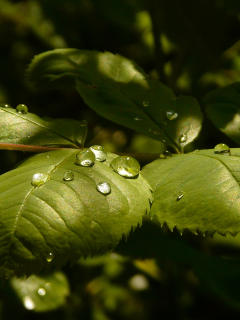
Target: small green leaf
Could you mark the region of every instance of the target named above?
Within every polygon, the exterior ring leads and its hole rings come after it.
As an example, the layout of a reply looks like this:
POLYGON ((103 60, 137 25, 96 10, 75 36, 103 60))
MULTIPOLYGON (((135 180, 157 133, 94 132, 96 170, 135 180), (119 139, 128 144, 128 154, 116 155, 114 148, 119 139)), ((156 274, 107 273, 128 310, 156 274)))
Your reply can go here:
POLYGON ((59 267, 70 259, 73 264, 80 256, 93 255, 113 248, 117 245, 123 234, 127 235, 134 228, 142 222, 142 216, 150 210, 149 202, 152 198, 149 185, 140 172, 137 178, 127 179, 114 172, 109 166, 110 162, 118 156, 108 153, 105 163, 97 161, 91 166, 83 166, 75 164, 77 151, 71 149, 56 151, 35 155, 19 165, 16 169, 0 176, 0 273, 7 278, 14 273, 18 275, 25 274, 31 274, 52 265, 59 267), (35 178, 37 172, 49 176, 36 188, 35 178), (102 183, 110 187, 110 192, 106 193, 96 187, 102 183), (66 172, 69 177, 69 172, 73 173, 70 179, 66 179, 66 172))
POLYGON ((53 147, 58 146, 76 148, 83 147, 86 138, 87 130, 87 126, 79 121, 71 119, 54 119, 47 117, 42 119, 36 115, 29 112, 25 114, 19 113, 14 109, 9 107, 0 107, 0 143, 14 144, 18 144, 53 147))
POLYGON ((24 307, 28 310, 32 310, 38 312, 44 312, 52 310, 64 305, 66 297, 69 295, 70 291, 69 285, 66 276, 61 272, 55 272, 51 274, 39 276, 33 275, 27 279, 23 278, 11 278, 11 284, 16 293, 21 300, 24 307))
POLYGON ((240 144, 240 86, 240 82, 237 82, 225 87, 217 89, 207 94, 203 100, 206 102, 206 111, 207 115, 214 125, 223 132, 230 138, 237 143, 240 144))
POLYGON ((108 119, 144 134, 156 140, 165 142, 179 151, 186 145, 193 141, 198 135, 201 128, 202 118, 202 114, 199 106, 197 100, 192 97, 182 96, 177 98, 174 94, 171 89, 159 82, 147 79, 145 72, 133 62, 119 55, 115 55, 108 52, 103 53, 94 51, 86 51, 74 49, 59 49, 46 52, 35 57, 29 67, 28 72, 30 78, 38 87, 51 89, 62 88, 68 85, 73 86, 73 82, 77 79, 77 90, 83 98, 86 103, 99 114, 108 119), (169 120, 167 112, 173 111, 178 116, 169 120), (186 135, 186 140, 180 141, 181 135, 186 135))
POLYGON ((231 149, 231 155, 227 154, 215 154, 213 150, 203 150, 188 154, 180 155, 175 155, 171 158, 157 160, 144 167, 143 172, 144 177, 148 180, 154 191, 154 201, 151 211, 152 216, 156 216, 157 220, 162 224, 166 222, 171 231, 175 226, 182 233, 186 228, 194 233, 198 232, 212 234, 216 231, 224 236, 228 233, 237 234, 240 230, 240 149, 231 149))

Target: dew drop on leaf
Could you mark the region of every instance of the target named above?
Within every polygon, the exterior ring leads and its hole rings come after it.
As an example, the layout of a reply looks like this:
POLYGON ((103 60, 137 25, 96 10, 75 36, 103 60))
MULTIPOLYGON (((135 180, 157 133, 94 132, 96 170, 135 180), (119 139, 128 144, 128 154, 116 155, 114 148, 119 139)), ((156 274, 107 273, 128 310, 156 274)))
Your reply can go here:
POLYGON ((47 262, 51 262, 52 261, 54 257, 53 253, 48 253, 46 257, 47 262))
POLYGON ((163 159, 167 159, 172 157, 172 153, 169 151, 164 151, 164 152, 160 154, 160 158, 163 159))
POLYGON ((129 178, 135 177, 139 173, 140 169, 140 165, 137 160, 129 156, 120 156, 116 158, 110 163, 110 167, 116 172, 122 176, 129 178))
POLYGON ((81 122, 80 120, 80 125, 83 126, 87 126, 87 121, 86 120, 82 120, 81 122))
POLYGON ((187 134, 181 134, 179 137, 179 142, 182 143, 183 143, 187 141, 187 134))
POLYGON ((106 182, 101 182, 99 183, 98 183, 96 187, 99 192, 104 195, 107 195, 111 193, 111 186, 106 182))
POLYGON ((143 107, 149 107, 149 101, 143 101, 142 103, 143 107))
POLYGON ((142 118, 138 116, 136 116, 135 115, 134 120, 138 121, 142 121, 142 118))
POLYGON ((38 295, 43 296, 46 294, 46 290, 43 288, 39 288, 38 291, 38 295))
POLYGON ((49 174, 45 173, 35 173, 32 178, 31 184, 35 187, 38 187, 44 184, 49 180, 50 180, 50 178, 49 174))
POLYGON ((102 146, 94 145, 95 146, 91 146, 90 149, 95 155, 95 157, 97 161, 101 161, 101 162, 105 161, 107 156, 107 152, 105 150, 102 146))
POLYGON ((182 191, 178 194, 177 199, 177 201, 181 200, 183 198, 184 194, 184 192, 182 191))
POLYGON ((1 104, 0 106, 3 108, 10 108, 12 107, 8 104, 1 104))
POLYGON ((94 153, 90 150, 86 148, 83 149, 77 153, 76 157, 76 161, 75 164, 86 167, 91 166, 93 165, 95 161, 95 157, 94 153))
POLYGON ((27 106, 23 104, 19 104, 16 108, 17 113, 22 114, 27 114, 28 110, 28 107, 27 106))
POLYGON ((25 308, 28 310, 33 310, 35 307, 35 305, 33 301, 29 296, 25 296, 23 299, 23 303, 25 308))
POLYGON ((214 153, 217 154, 226 155, 230 155, 230 148, 225 144, 221 143, 221 144, 216 145, 214 149, 214 153))
POLYGON ((176 119, 178 117, 178 113, 177 113, 173 110, 168 110, 166 113, 166 117, 169 118, 167 119, 171 121, 176 119))
POLYGON ((153 127, 155 128, 150 128, 149 131, 150 132, 156 135, 160 135, 161 133, 161 129, 158 127, 153 127))
POLYGON ((65 172, 63 179, 65 181, 73 181, 74 179, 74 173, 72 171, 69 171, 65 172))

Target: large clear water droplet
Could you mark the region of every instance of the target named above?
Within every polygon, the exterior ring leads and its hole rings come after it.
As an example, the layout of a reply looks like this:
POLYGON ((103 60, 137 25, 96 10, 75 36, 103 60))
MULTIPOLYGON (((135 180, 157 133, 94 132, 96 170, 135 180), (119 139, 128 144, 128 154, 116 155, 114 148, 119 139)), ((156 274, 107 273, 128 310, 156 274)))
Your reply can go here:
POLYGON ((49 174, 45 173, 35 173, 32 178, 31 184, 35 187, 38 187, 44 184, 49 180, 50 180, 50 178, 49 174))
POLYGON ((142 103, 143 107, 149 107, 149 101, 143 101, 142 103))
POLYGON ((111 193, 111 186, 106 182, 101 182, 99 183, 98 183, 96 187, 99 192, 104 195, 107 195, 111 193))
POLYGON ((28 107, 27 106, 23 104, 19 104, 16 108, 17 113, 22 114, 27 114, 28 110, 28 107))
POLYGON ((75 164, 86 167, 91 166, 94 164, 95 160, 95 154, 90 150, 86 148, 83 149, 77 153, 76 157, 76 161, 75 164))
POLYGON ((102 146, 94 145, 95 146, 91 146, 90 149, 95 155, 95 157, 97 161, 101 161, 101 162, 106 160, 107 154, 107 153, 103 147, 102 146))
POLYGON ((172 157, 172 153, 169 151, 164 151, 164 152, 160 154, 160 158, 163 159, 167 159, 172 157))
POLYGON ((35 305, 33 301, 29 296, 25 296, 23 299, 23 303, 25 308, 28 310, 33 310, 35 307, 35 305))
POLYGON ((182 143, 183 143, 187 141, 187 134, 181 134, 179 137, 179 142, 182 143))
POLYGON ((158 127, 152 127, 154 128, 150 128, 149 131, 150 132, 156 135, 161 135, 161 133, 162 133, 160 128, 158 127))
POLYGON ((74 179, 74 173, 72 171, 69 171, 65 172, 63 179, 65 181, 73 181, 74 179))
POLYGON ((54 257, 53 252, 52 254, 51 252, 47 254, 46 258, 47 262, 51 262, 52 261, 54 257))
POLYGON ((39 288, 38 291, 38 295, 43 296, 46 294, 46 290, 43 288, 39 288))
POLYGON ((171 121, 176 119, 178 117, 178 113, 177 113, 173 110, 168 110, 166 113, 166 117, 171 121))
POLYGON ((138 121, 142 121, 143 120, 140 116, 136 116, 135 115, 134 120, 138 121))
POLYGON ((217 154, 226 155, 230 155, 230 148, 225 144, 221 143, 221 144, 216 145, 214 149, 214 153, 217 154))
POLYGON ((116 158, 110 163, 110 167, 116 172, 122 176, 129 178, 135 177, 139 173, 140 169, 140 165, 137 160, 129 156, 120 156, 116 158))
POLYGON ((184 194, 183 190, 182 192, 181 190, 177 197, 177 201, 181 200, 183 198, 184 194))

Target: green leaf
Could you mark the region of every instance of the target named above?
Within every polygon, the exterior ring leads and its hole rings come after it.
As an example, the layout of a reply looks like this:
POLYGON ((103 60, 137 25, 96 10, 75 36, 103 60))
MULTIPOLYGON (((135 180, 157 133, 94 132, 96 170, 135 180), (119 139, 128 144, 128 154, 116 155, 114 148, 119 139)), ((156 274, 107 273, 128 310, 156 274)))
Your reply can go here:
POLYGON ((78 151, 72 150, 61 150, 35 155, 19 165, 16 169, 0 176, 0 273, 7 277, 14 273, 18 275, 25 274, 29 275, 53 264, 58 267, 70 260, 73 264, 80 256, 92 255, 115 247, 124 234, 126 235, 142 221, 142 216, 150 210, 149 202, 152 198, 149 185, 140 173, 136 179, 127 179, 119 175, 109 167, 110 162, 118 156, 108 153, 106 162, 97 162, 91 167, 83 167, 75 164, 76 155, 78 151), (48 177, 43 185, 35 187, 31 184, 32 178, 35 173, 43 173, 48 177), (107 182, 111 188, 111 193, 105 196, 95 189, 100 182, 107 182), (67 171, 72 171, 75 178, 71 181, 63 181, 64 176, 67 171))
POLYGON ((16 293, 21 300, 23 304, 26 309, 31 310, 38 312, 43 312, 53 310, 61 306, 65 303, 66 296, 68 296, 70 292, 69 284, 67 279, 63 273, 58 271, 51 274, 39 276, 33 275, 27 279, 23 278, 11 278, 11 284, 16 293))
POLYGON ((29 67, 28 72, 30 78, 38 87, 51 89, 62 88, 68 85, 72 86, 76 78, 77 80, 77 90, 83 98, 86 103, 99 114, 108 119, 144 134, 156 140, 162 141, 179 150, 196 138, 201 128, 202 118, 202 114, 199 106, 197 100, 192 97, 182 96, 176 98, 172 90, 161 83, 156 81, 147 79, 145 72, 133 62, 119 55, 115 55, 108 52, 103 53, 94 51, 86 51, 74 49, 59 49, 46 52, 35 57, 29 67), (166 116, 166 112, 173 109, 178 115, 177 119, 170 121, 166 116), (180 144, 179 137, 183 134, 187 134, 187 140, 180 144))
POLYGON ((198 232, 212 234, 216 231, 225 236, 228 232, 234 235, 240 231, 240 189, 239 185, 240 181, 240 149, 231 149, 231 156, 218 154, 214 154, 214 150, 203 150, 188 154, 180 155, 175 155, 171 158, 157 160, 144 167, 143 172, 144 177, 148 180, 154 191, 153 195, 155 200, 152 206, 151 213, 162 224, 166 222, 171 231, 175 226, 182 233, 186 228, 194 233, 198 232))
POLYGON ((32 113, 23 114, 19 113, 14 109, 9 107, 0 107, 0 143, 14 144, 18 144, 53 147, 58 146, 76 148, 83 147, 86 138, 87 130, 86 123, 71 119, 54 119, 47 117, 43 119, 32 113))
POLYGON ((237 82, 225 87, 217 89, 207 94, 203 100, 206 102, 206 112, 209 119, 213 122, 216 127, 226 134, 226 135, 240 145, 240 86, 240 82, 237 82))

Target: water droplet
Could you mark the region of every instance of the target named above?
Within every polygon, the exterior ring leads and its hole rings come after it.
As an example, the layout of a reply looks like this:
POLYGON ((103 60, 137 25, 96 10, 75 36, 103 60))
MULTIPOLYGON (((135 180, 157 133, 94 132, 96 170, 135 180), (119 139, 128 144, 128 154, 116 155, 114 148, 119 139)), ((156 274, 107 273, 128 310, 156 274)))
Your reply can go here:
POLYGON ((90 149, 95 155, 95 157, 97 161, 101 161, 101 162, 106 160, 107 154, 107 153, 103 147, 102 146, 94 145, 95 146, 91 146, 90 149))
POLYGON ((168 110, 166 113, 166 117, 171 121, 176 119, 178 117, 178 113, 177 113, 173 110, 168 110))
POLYGON ((133 289, 137 291, 140 291, 145 290, 149 288, 149 283, 147 279, 144 275, 140 274, 137 274, 130 278, 129 282, 129 286, 133 289))
POLYGON ((95 160, 95 154, 90 150, 86 148, 83 149, 77 153, 76 157, 76 161, 75 164, 86 167, 91 166, 94 164, 95 160))
POLYGON ((74 173, 72 171, 69 171, 65 172, 63 179, 65 181, 73 181, 74 179, 74 173))
POLYGON ((183 143, 187 141, 187 134, 181 134, 179 137, 179 142, 182 143, 183 143))
POLYGON ((46 257, 47 262, 51 262, 52 261, 54 257, 53 253, 48 253, 46 257))
POLYGON ((150 128, 149 131, 150 132, 156 135, 160 135, 161 133, 161 129, 158 127, 153 127, 155 128, 150 128))
POLYGON ((98 183, 96 187, 98 191, 102 194, 106 195, 110 194, 111 190, 111 186, 106 182, 102 182, 98 183))
POLYGON ((184 194, 183 190, 182 192, 181 190, 179 194, 177 197, 177 201, 178 201, 183 198, 184 194))
POLYGON ((40 288, 38 289, 38 293, 40 296, 44 296, 46 294, 46 290, 44 288, 40 288))
POLYGON ((140 166, 137 160, 129 156, 120 156, 116 158, 110 163, 110 167, 116 172, 122 176, 130 178, 134 177, 138 174, 140 170, 140 166))
POLYGON ((230 148, 225 144, 221 143, 221 144, 216 145, 214 149, 214 153, 217 154, 226 155, 230 155, 230 148))
POLYGON ((82 120, 81 122, 80 120, 80 125, 83 126, 87 126, 87 121, 86 120, 82 120))
POLYGON ((137 116, 133 118, 135 119, 134 120, 138 121, 142 121, 142 118, 138 116, 137 116))
POLYGON ((51 156, 47 155, 46 158, 49 158, 51 156))
POLYGON ((142 103, 143 107, 149 107, 149 101, 143 101, 142 103))
POLYGON ((27 114, 28 110, 28 107, 27 106, 23 104, 19 104, 16 108, 17 113, 22 114, 27 114))
POLYGON ((172 153, 169 151, 164 151, 164 152, 160 154, 160 158, 163 159, 167 159, 172 157, 172 153))
POLYGON ((49 180, 50 180, 50 178, 49 174, 45 173, 37 173, 33 175, 31 184, 35 187, 38 187, 44 184, 49 180))
POLYGON ((199 149, 197 149, 192 153, 198 153, 199 151, 199 149))
POLYGON ((1 107, 4 108, 10 108, 12 107, 8 104, 1 104, 1 107))
POLYGON ((23 303, 26 309, 31 310, 33 310, 35 307, 35 305, 33 301, 29 296, 25 296, 23 299, 23 303))

